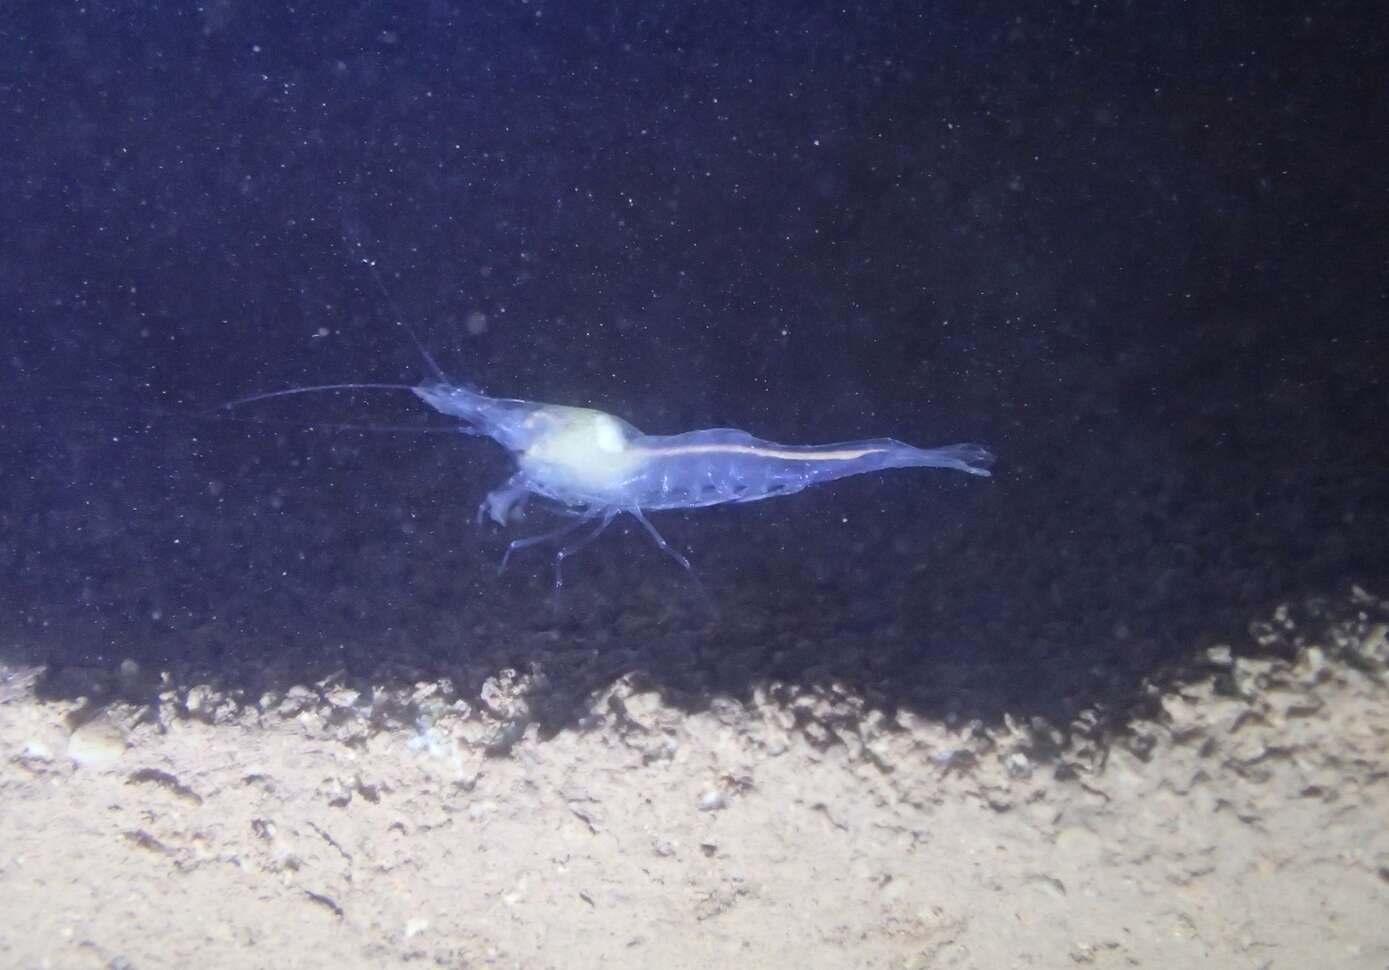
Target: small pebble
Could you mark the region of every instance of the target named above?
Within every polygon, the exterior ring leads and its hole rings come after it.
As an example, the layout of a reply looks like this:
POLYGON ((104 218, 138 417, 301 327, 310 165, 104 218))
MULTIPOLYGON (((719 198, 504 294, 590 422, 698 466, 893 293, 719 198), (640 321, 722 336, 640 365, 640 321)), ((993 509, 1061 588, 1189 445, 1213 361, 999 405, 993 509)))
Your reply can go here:
POLYGON ((38 739, 30 739, 25 745, 21 753, 21 757, 41 761, 48 761, 52 759, 53 753, 47 744, 38 739))
POLYGON ((701 811, 715 811, 720 810, 726 807, 726 802, 722 794, 715 790, 709 790, 702 795, 699 802, 699 807, 701 811))
POLYGON ((1020 752, 1014 752, 1005 758, 1005 766, 1010 776, 1016 779, 1025 779, 1031 777, 1032 769, 1030 761, 1026 755, 1020 752))
POLYGON ((104 720, 98 719, 83 725, 73 732, 68 741, 67 754, 80 767, 100 770, 115 765, 125 753, 127 744, 124 734, 118 727, 104 720))
POLYGON ((430 927, 430 922, 427 918, 418 917, 408 920, 405 926, 403 935, 406 940, 411 939, 426 931, 430 927))

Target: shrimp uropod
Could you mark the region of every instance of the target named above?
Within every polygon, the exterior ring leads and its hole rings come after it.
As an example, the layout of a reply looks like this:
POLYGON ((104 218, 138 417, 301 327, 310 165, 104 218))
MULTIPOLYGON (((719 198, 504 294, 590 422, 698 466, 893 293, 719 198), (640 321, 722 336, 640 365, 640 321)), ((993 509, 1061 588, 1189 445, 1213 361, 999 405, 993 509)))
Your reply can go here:
POLYGON ((689 561, 664 540, 644 512, 758 501, 849 476, 893 468, 937 467, 988 477, 994 456, 986 447, 968 442, 923 450, 888 437, 811 446, 777 444, 736 429, 715 428, 670 435, 646 435, 624 420, 598 410, 492 397, 442 380, 408 388, 434 409, 464 422, 463 431, 490 437, 512 452, 518 464, 515 474, 483 500, 477 515, 505 526, 512 511, 534 496, 554 502, 572 518, 562 529, 510 542, 499 568, 504 569, 513 552, 546 542, 563 542, 555 557, 555 588, 562 586, 562 561, 593 540, 622 512, 634 516, 659 547, 693 576, 689 561))

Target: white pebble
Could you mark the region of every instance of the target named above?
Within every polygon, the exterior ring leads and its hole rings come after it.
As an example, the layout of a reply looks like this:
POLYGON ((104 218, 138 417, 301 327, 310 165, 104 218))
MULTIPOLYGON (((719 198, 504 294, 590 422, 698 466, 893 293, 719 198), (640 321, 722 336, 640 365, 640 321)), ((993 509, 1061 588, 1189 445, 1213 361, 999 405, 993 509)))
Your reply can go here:
POLYGON ((713 811, 720 810, 726 807, 726 802, 722 794, 715 790, 709 790, 702 795, 699 802, 699 807, 701 811, 713 811))
POLYGON ((79 766, 98 770, 111 767, 122 757, 126 749, 126 740, 121 729, 99 718, 82 726, 73 732, 68 741, 67 754, 79 766))
POLYGON ((427 918, 418 917, 410 919, 406 924, 403 932, 404 939, 408 940, 426 931, 430 927, 430 922, 427 918))

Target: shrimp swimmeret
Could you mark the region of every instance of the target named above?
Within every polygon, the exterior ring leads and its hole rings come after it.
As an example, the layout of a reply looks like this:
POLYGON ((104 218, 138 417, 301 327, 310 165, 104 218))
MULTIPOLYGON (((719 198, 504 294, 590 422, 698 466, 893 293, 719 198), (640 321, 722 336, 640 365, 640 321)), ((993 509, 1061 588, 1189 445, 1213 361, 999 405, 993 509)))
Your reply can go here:
POLYGON ((815 484, 889 468, 938 467, 987 477, 994 457, 986 447, 968 442, 923 450, 887 437, 811 446, 774 444, 737 429, 716 428, 671 435, 647 435, 620 418, 599 410, 493 397, 447 381, 440 372, 438 381, 419 385, 343 384, 288 389, 240 399, 227 407, 278 396, 329 390, 371 388, 409 390, 437 411, 462 420, 461 432, 492 438, 515 455, 518 470, 483 500, 476 515, 506 526, 511 512, 533 496, 553 501, 572 519, 563 528, 510 542, 498 569, 504 569, 512 553, 537 544, 570 540, 555 553, 556 590, 562 585, 561 562, 599 536, 619 513, 632 514, 661 549, 692 574, 688 559, 669 545, 645 516, 648 511, 743 503, 792 494, 815 484))

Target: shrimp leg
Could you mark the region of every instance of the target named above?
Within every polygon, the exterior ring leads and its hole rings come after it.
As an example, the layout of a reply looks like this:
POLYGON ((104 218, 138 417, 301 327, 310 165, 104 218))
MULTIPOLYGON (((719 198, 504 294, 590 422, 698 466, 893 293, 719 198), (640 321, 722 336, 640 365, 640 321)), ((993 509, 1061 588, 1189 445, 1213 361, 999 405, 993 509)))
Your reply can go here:
POLYGON ((687 558, 672 547, 648 520, 639 507, 633 507, 626 510, 632 514, 645 529, 659 548, 681 565, 692 581, 700 597, 716 617, 719 611, 687 558))
POLYGON ((485 518, 490 517, 499 525, 506 525, 513 509, 523 509, 532 491, 523 476, 518 473, 510 478, 501 486, 489 493, 478 507, 475 520, 477 525, 481 526, 485 518))
POLYGON ((636 518, 649 534, 660 550, 674 559, 693 578, 697 579, 688 558, 681 554, 670 545, 648 520, 639 508, 634 506, 626 510, 636 518))
MULTIPOLYGON (((617 514, 617 510, 610 510, 603 514, 597 528, 593 530, 587 535, 558 550, 555 557, 555 578, 554 591, 557 598, 563 585, 562 576, 562 567, 563 561, 589 544, 602 534, 617 514)), ((590 521, 597 516, 588 516, 583 518, 575 529, 590 521)))
POLYGON ((516 539, 509 543, 498 567, 498 574, 503 573, 513 553, 530 547, 563 538, 576 532, 595 519, 597 515, 582 515, 575 520, 558 529, 538 535, 516 539))

